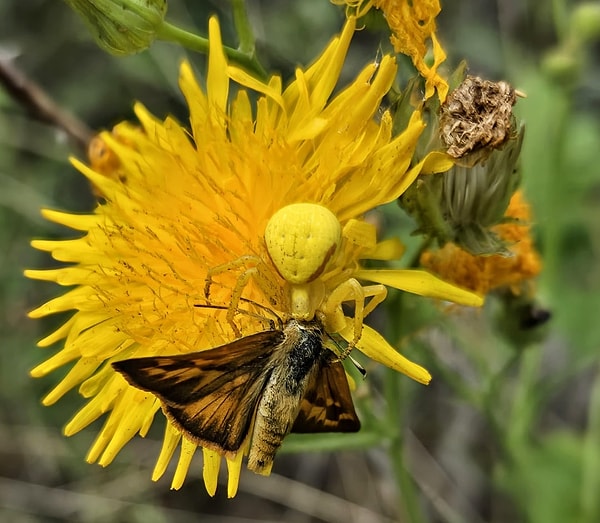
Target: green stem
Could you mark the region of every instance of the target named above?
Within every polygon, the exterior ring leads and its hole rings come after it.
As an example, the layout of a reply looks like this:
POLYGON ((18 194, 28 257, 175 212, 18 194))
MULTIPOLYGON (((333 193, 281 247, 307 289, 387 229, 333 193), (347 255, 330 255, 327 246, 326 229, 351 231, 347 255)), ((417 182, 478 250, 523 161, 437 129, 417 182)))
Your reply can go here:
MULTIPOLYGON (((164 41, 177 43, 188 49, 204 54, 208 54, 209 48, 209 39, 194 34, 166 22, 163 22, 157 32, 157 38, 164 41)), ((258 77, 262 79, 267 78, 267 74, 259 63, 254 55, 249 55, 239 50, 224 46, 222 47, 226 55, 231 61, 253 73, 258 77)))
MULTIPOLYGON (((554 171, 548 174, 554 177, 545 183, 546 190, 546 204, 550 210, 561 208, 566 188, 564 173, 569 171, 563 167, 564 161, 564 152, 569 130, 570 104, 568 92, 556 88, 556 103, 553 108, 553 120, 554 132, 548 137, 549 143, 548 150, 552 163, 555 167, 554 171)), ((561 231, 564 222, 555 218, 549 220, 545 223, 543 243, 544 247, 544 267, 542 275, 551 289, 558 289, 557 279, 560 273, 559 268, 560 258, 563 252, 561 248, 561 231)))
POLYGON ((239 50, 244 53, 250 56, 255 56, 255 40, 253 30, 248 18, 245 2, 245 0, 232 0, 234 25, 235 25, 239 40, 239 50))
POLYGON ((405 443, 402 430, 403 422, 402 388, 398 373, 390 369, 386 369, 385 379, 384 383, 386 400, 388 409, 387 418, 388 431, 391 437, 388 452, 393 467, 396 480, 399 499, 399 520, 412 523, 425 523, 419 504, 416 486, 409 472, 404 459, 404 453, 405 443))
POLYGON ((552 0, 552 13, 555 29, 560 41, 563 41, 567 37, 569 16, 568 10, 564 0, 552 0))
POLYGON ((510 451, 511 449, 522 448, 527 439, 529 433, 535 416, 539 398, 536 391, 539 377, 539 372, 542 356, 542 352, 536 347, 531 347, 523 353, 520 362, 519 376, 513 388, 513 402, 510 414, 506 422, 506 432, 505 439, 510 451))
POLYGON ((513 354, 495 376, 491 380, 487 391, 483 396, 481 407, 481 411, 488 423, 488 426, 494 437, 496 445, 506 463, 512 460, 512 453, 507 435, 509 432, 510 423, 507 423, 500 413, 505 412, 501 404, 499 408, 499 401, 503 396, 503 387, 505 390, 510 381, 510 375, 512 370, 520 364, 522 360, 523 352, 515 350, 513 354))
POLYGON ((581 517, 580 521, 583 523, 590 523, 597 522, 600 515, 600 502, 598 498, 598 492, 600 484, 600 374, 598 374, 595 379, 593 387, 591 392, 588 413, 588 428, 585 436, 583 440, 583 450, 581 462, 582 466, 581 511, 581 517))

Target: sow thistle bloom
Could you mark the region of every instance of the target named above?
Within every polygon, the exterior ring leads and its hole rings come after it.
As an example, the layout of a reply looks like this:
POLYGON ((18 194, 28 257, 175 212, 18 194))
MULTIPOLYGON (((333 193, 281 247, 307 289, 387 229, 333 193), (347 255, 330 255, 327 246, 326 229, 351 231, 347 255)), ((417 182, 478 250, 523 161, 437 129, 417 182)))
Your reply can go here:
MULTIPOLYGON (((392 137, 392 119, 386 112, 376 121, 381 99, 390 89, 397 69, 390 55, 366 66, 349 86, 332 96, 356 24, 351 17, 342 31, 307 70, 297 69, 294 81, 284 89, 277 75, 263 83, 228 63, 223 52, 219 26, 215 18, 209 24, 210 51, 205 89, 198 84, 188 63, 181 66, 180 85, 190 109, 190 133, 172 118, 160 122, 139 104, 134 107, 140 126, 121 123, 110 133, 103 133, 91 160, 93 168, 73 159, 74 166, 91 181, 103 201, 87 216, 44 209, 45 218, 83 233, 80 238, 58 241, 33 240, 33 246, 70 265, 58 269, 25 271, 27 276, 73 287, 29 314, 34 318, 65 311, 76 311, 64 325, 38 343, 44 348, 62 340, 64 348, 31 371, 33 376, 42 377, 64 365, 73 364, 64 379, 42 400, 46 406, 54 403, 75 386, 88 402, 65 427, 65 435, 73 435, 106 413, 106 420, 86 459, 107 466, 134 434, 146 435, 161 404, 155 396, 129 385, 110 363, 145 356, 184 354, 208 349, 269 328, 267 309, 285 320, 294 317, 290 295, 291 282, 274 266, 264 233, 273 215, 295 203, 311 204, 315 213, 335 217, 343 233, 337 250, 303 290, 330 335, 343 338, 370 357, 423 383, 430 382, 429 372, 400 355, 376 331, 344 316, 340 303, 331 306, 331 296, 347 282, 370 281, 379 285, 350 287, 369 296, 384 285, 473 306, 481 305, 481 297, 446 283, 423 271, 361 269, 361 259, 387 260, 399 257, 401 250, 398 240, 376 241, 375 229, 361 218, 375 206, 396 200, 419 174, 448 169, 452 163, 444 154, 432 153, 411 168, 412 153, 425 124, 416 111, 402 134, 392 137), (259 94, 254 108, 251 103, 248 88, 259 94)), ((180 489, 197 446, 167 422, 162 449, 152 477, 157 481, 180 445, 180 454, 171 488, 180 489)), ((203 448, 205 485, 211 496, 215 492, 222 455, 203 448)), ((236 495, 244 450, 226 458, 229 473, 228 496, 236 495)))

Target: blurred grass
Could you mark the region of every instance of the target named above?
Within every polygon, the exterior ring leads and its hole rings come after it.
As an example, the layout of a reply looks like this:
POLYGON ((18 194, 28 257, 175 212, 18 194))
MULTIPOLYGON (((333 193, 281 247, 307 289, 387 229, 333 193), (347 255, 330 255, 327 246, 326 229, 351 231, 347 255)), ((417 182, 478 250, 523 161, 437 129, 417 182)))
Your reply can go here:
MULTIPOLYGON (((516 106, 527 127, 522 159, 525 190, 535 209, 535 232, 546 264, 539 286, 539 301, 554 314, 544 339, 520 353, 495 330, 494 317, 501 305, 492 299, 482 314, 450 316, 426 300, 392 293, 385 314, 390 339, 431 370, 435 380, 427 390, 401 378, 403 428, 398 427, 409 469, 419 488, 425 521, 556 522, 599 522, 600 423, 597 374, 600 342, 600 263, 599 74, 597 45, 585 49, 585 66, 564 79, 551 75, 539 65, 559 40, 564 26, 555 27, 551 2, 449 1, 438 20, 451 67, 466 57, 472 73, 508 80, 529 95, 516 106)), ((394 521, 398 503, 392 468, 384 447, 360 452, 279 455, 274 472, 293 478, 243 476, 238 499, 226 502, 222 488, 213 501, 204 494, 199 459, 181 492, 168 491, 170 473, 155 485, 149 479, 163 429, 157 426, 146 440, 134 439, 107 470, 85 464, 84 457, 99 425, 67 440, 61 436, 62 427, 83 403, 74 392, 50 408, 41 407, 40 400, 59 380, 64 370, 40 380, 29 379, 28 371, 55 349, 35 349, 35 342, 59 324, 62 318, 29 321, 26 312, 62 291, 58 287, 25 280, 21 272, 28 267, 47 267, 53 262, 29 247, 29 239, 62 237, 71 233, 40 219, 40 206, 86 212, 94 206, 87 182, 66 161, 70 154, 82 156, 59 131, 34 120, 0 89, 0 279, 2 286, 0 328, 0 520, 19 522, 48 521, 211 521, 394 521)), ((183 122, 187 117, 176 83, 181 50, 163 43, 140 55, 118 59, 101 53, 66 4, 48 0, 10 1, 0 3, 0 57, 11 57, 60 104, 95 129, 106 129, 122 119, 132 119, 131 102, 139 99, 156 115, 174 114, 183 122)), ((266 66, 291 74, 295 63, 308 63, 341 26, 341 13, 325 0, 249 3, 266 66)), ((171 1, 169 19, 204 33, 208 13, 217 12, 227 21, 227 3, 171 1)), ((372 58, 371 36, 359 33, 346 74, 372 58)), ((412 224, 396 221, 397 209, 390 207, 380 212, 384 225, 405 237, 412 224)), ((356 402, 375 416, 386 408, 383 397, 361 398, 360 389, 356 402)), ((371 389, 382 390, 386 378, 382 370, 370 365, 368 381, 371 389)), ((201 72, 203 57, 191 56, 201 72)), ((226 41, 234 45, 233 34, 225 32, 226 41)))

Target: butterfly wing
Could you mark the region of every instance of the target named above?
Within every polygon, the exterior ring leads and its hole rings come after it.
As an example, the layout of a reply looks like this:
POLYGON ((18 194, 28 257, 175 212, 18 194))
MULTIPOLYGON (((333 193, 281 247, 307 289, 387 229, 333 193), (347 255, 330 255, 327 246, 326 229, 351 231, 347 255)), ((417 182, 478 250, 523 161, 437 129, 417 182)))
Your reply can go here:
POLYGON ((360 422, 355 411, 345 371, 342 364, 338 361, 329 360, 324 362, 314 382, 306 392, 301 404, 300 410, 292 428, 292 432, 301 433, 340 432, 357 432, 360 428, 360 422))
POLYGON ((209 350, 182 355, 138 358, 114 362, 113 367, 124 376, 131 385, 154 394, 161 402, 165 413, 172 423, 196 443, 224 454, 234 454, 246 439, 256 408, 272 366, 268 363, 284 336, 280 330, 262 332, 236 340, 231 343, 209 350))

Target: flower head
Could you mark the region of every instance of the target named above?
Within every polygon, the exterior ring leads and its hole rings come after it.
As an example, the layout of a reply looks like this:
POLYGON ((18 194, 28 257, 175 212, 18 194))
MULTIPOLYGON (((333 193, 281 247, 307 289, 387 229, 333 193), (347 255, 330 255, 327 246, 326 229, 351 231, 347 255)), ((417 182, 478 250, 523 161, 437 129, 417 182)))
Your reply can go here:
MULTIPOLYGON (((414 156, 419 159, 432 150, 442 150, 455 159, 455 165, 445 172, 419 177, 399 199, 399 205, 417 221, 417 231, 442 246, 449 241, 474 255, 510 254, 503 239, 495 232, 494 227, 506 220, 505 214, 511 198, 521 182, 519 161, 524 135, 524 125, 517 120, 512 111, 518 92, 505 82, 494 83, 477 77, 467 76, 464 80, 464 67, 460 66, 453 75, 453 81, 461 81, 441 105, 434 97, 422 104, 423 115, 428 122, 428 129, 422 134, 414 156)), ((403 123, 411 107, 414 89, 414 81, 398 98, 397 122, 403 123)))
MULTIPOLYGON (((74 159, 73 163, 93 184, 105 200, 89 216, 44 210, 45 218, 83 232, 82 238, 63 241, 34 241, 32 245, 71 265, 55 270, 27 270, 27 276, 75 287, 30 313, 35 318, 62 311, 76 311, 62 327, 39 343, 43 347, 64 339, 64 348, 32 371, 33 376, 43 376, 68 363, 74 363, 69 373, 43 401, 48 406, 74 387, 89 401, 64 428, 70 436, 106 413, 108 418, 86 459, 107 466, 132 436, 147 433, 161 404, 155 396, 130 386, 110 363, 129 358, 198 352, 269 328, 263 318, 267 309, 284 319, 318 317, 329 333, 343 338, 373 358, 426 384, 430 378, 426 370, 402 357, 378 333, 342 313, 341 302, 354 300, 364 316, 385 298, 385 285, 478 306, 480 297, 449 285, 422 271, 366 270, 360 267, 361 259, 392 259, 400 253, 396 240, 377 242, 374 228, 361 218, 366 211, 397 198, 420 172, 449 168, 447 157, 433 154, 410 168, 413 151, 424 125, 417 111, 401 135, 393 137, 391 117, 386 113, 376 122, 380 101, 392 84, 397 67, 390 55, 365 67, 348 87, 332 95, 355 27, 353 18, 307 70, 297 69, 294 81, 284 89, 276 75, 265 84, 227 63, 223 53, 218 22, 212 18, 209 25, 210 55, 205 89, 198 84, 188 63, 181 66, 180 85, 190 107, 190 134, 171 118, 159 122, 140 105, 134 107, 141 127, 124 123, 101 137, 112 153, 95 156, 97 171, 74 159), (327 232, 321 236, 318 219, 310 222, 309 231, 319 233, 316 254, 294 235, 305 226, 307 208, 325 220, 327 232), (300 253, 319 263, 301 266, 298 279, 293 275, 300 253), (260 94, 253 109, 247 88, 260 94), (363 288, 358 279, 379 283, 363 288), (230 89, 237 83, 239 90, 230 98, 230 89), (378 296, 362 308, 365 297, 378 296)), ((172 487, 181 487, 196 447, 168 422, 163 447, 152 478, 159 478, 181 442, 181 452, 172 487)), ((209 493, 214 494, 221 457, 217 451, 204 449, 204 478, 209 493)), ((227 456, 230 497, 236 492, 243 456, 243 449, 227 456)))

